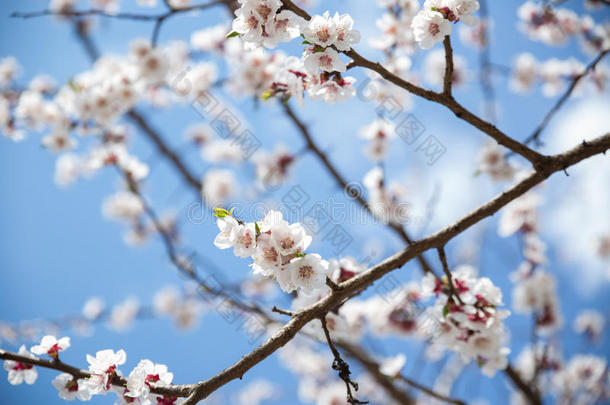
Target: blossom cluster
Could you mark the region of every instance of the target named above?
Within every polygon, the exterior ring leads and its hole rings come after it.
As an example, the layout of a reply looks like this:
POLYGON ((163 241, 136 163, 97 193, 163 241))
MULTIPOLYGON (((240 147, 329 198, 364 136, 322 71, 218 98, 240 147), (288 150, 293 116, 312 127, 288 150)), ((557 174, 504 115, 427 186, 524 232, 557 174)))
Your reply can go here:
MULTIPOLYGON (((158 395, 151 393, 152 384, 158 387, 166 387, 172 384, 173 375, 165 365, 154 363, 146 359, 139 362, 126 379, 126 388, 119 385, 113 385, 113 378, 123 375, 118 367, 124 364, 126 360, 126 354, 124 350, 114 351, 109 349, 96 352, 95 356, 87 355, 86 359, 89 364, 88 372, 92 375, 86 379, 82 379, 67 373, 59 374, 51 383, 57 388, 59 397, 66 400, 73 400, 77 398, 82 401, 90 400, 93 395, 104 395, 111 391, 115 392, 120 398, 118 403, 132 403, 136 402, 143 405, 156 404, 176 404, 177 398, 165 395, 158 395)), ((35 360, 39 359, 33 355, 47 355, 57 362, 59 352, 63 351, 70 347, 70 338, 66 337, 58 339, 54 336, 48 335, 42 338, 40 344, 33 346, 29 352, 23 344, 17 354, 35 360)), ((36 381, 38 374, 36 369, 32 364, 10 360, 5 360, 4 367, 8 372, 8 381, 13 385, 18 385, 24 382, 31 385, 36 381)))
MULTIPOLYGON (((552 97, 557 95, 566 88, 566 83, 585 71, 585 65, 577 60, 572 58, 565 60, 560 60, 555 58, 542 62, 536 60, 534 56, 528 53, 522 53, 516 57, 511 71, 511 75, 509 85, 514 92, 521 93, 529 92, 538 83, 542 83, 542 94, 548 97, 552 97)), ((590 86, 593 90, 602 91, 607 88, 610 77, 610 70, 606 64, 599 63, 596 68, 588 73, 584 80, 580 81, 574 91, 575 94, 582 93, 585 86, 590 86)))
POLYGON ((512 294, 512 301, 515 312, 535 315, 536 327, 536 334, 548 335, 561 327, 563 320, 560 310, 555 277, 541 267, 547 263, 546 251, 546 245, 538 235, 538 219, 537 208, 543 203, 541 198, 534 190, 526 194, 511 202, 502 213, 500 220, 498 233, 502 236, 508 236, 517 233, 521 238, 523 261, 519 268, 510 276, 515 285, 512 294))
POLYGON ((410 25, 420 8, 419 0, 405 0, 395 1, 379 0, 378 4, 386 10, 376 22, 377 26, 381 32, 381 36, 373 39, 370 42, 373 47, 389 53, 390 49, 394 50, 400 55, 413 53, 416 47, 416 42, 410 25))
MULTIPOLYGON (((355 92, 352 85, 356 79, 349 77, 343 78, 340 74, 346 71, 346 64, 339 58, 339 52, 350 50, 352 45, 360 42, 360 33, 353 29, 353 20, 348 14, 342 15, 337 13, 331 17, 328 11, 321 15, 316 15, 307 21, 288 10, 279 10, 283 3, 279 0, 240 0, 241 7, 235 12, 236 18, 233 22, 233 31, 229 36, 239 35, 246 45, 246 50, 258 47, 274 48, 279 42, 287 42, 301 35, 305 39, 303 43, 306 47, 301 57, 286 57, 281 53, 276 53, 273 58, 279 69, 270 69, 266 64, 254 64, 263 72, 276 70, 274 75, 266 75, 272 82, 263 87, 267 91, 263 94, 264 99, 276 96, 284 99, 294 96, 301 101, 305 91, 314 99, 322 99, 331 104, 336 101, 342 101, 353 96, 355 92)), ((253 56, 264 57, 264 53, 258 50, 253 56)), ((198 42, 205 42, 199 37, 198 42)))
MULTIPOLYGON (((70 315, 61 320, 52 320, 36 319, 22 322, 15 324, 0 322, 0 340, 13 344, 19 341, 34 341, 42 335, 56 333, 61 330, 70 330, 82 336, 90 336, 94 330, 94 326, 103 323, 111 330, 117 332, 124 332, 130 329, 135 320, 153 315, 159 318, 170 318, 178 329, 185 330, 194 327, 207 309, 205 304, 200 298, 200 292, 196 283, 187 282, 183 288, 179 289, 171 285, 163 287, 155 293, 151 305, 144 305, 134 296, 130 296, 110 306, 100 297, 90 297, 84 304, 80 313, 70 315)), ((255 278, 241 285, 245 295, 268 295, 275 291, 268 286, 273 282, 264 283, 262 278, 255 278)), ((58 344, 65 349, 69 346, 61 339, 58 344)), ((39 356, 47 352, 39 353, 36 348, 31 352, 39 356)), ((39 346, 45 347, 46 337, 39 346)))
POLYGON ((308 291, 312 291, 322 287, 325 283, 328 272, 328 262, 322 259, 317 253, 305 253, 313 238, 308 234, 302 224, 298 223, 290 224, 284 220, 281 212, 272 210, 268 212, 262 220, 258 222, 244 223, 238 220, 228 211, 216 208, 217 224, 220 230, 214 242, 215 246, 221 249, 233 248, 233 252, 236 256, 244 258, 249 257, 253 259, 252 269, 254 273, 275 279, 285 292, 291 292, 299 288, 308 291))
POLYGON ((493 376, 497 370, 504 369, 508 363, 507 359, 510 349, 504 346, 508 337, 502 320, 510 314, 508 310, 497 308, 502 305, 502 292, 487 277, 476 277, 472 268, 464 265, 454 270, 452 280, 453 286, 449 285, 449 280, 445 277, 439 279, 429 273, 422 282, 422 296, 435 296, 434 306, 427 310, 427 316, 438 323, 433 333, 438 343, 449 349, 457 352, 466 360, 476 360, 485 375, 493 376))
POLYGON ((452 30, 452 24, 462 20, 466 25, 475 25, 476 19, 473 15, 480 7, 478 0, 426 0, 422 8, 412 20, 411 26, 415 40, 422 49, 429 49, 437 43, 442 42, 446 35, 450 35, 452 30))
POLYGON ((526 1, 518 10, 517 14, 521 21, 519 25, 522 31, 526 33, 530 39, 539 41, 551 45, 564 44, 570 37, 578 37, 584 51, 591 53, 599 52, 610 47, 610 32, 607 27, 601 24, 596 24, 592 17, 587 15, 580 18, 575 12, 564 8, 554 7, 531 1, 526 1))

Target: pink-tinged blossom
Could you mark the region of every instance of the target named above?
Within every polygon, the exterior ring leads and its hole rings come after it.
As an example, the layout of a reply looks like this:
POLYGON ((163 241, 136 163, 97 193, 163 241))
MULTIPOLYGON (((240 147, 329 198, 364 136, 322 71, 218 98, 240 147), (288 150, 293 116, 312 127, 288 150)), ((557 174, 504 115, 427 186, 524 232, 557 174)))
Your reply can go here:
POLYGON ((443 16, 443 14, 437 11, 426 10, 422 10, 414 17, 411 25, 415 40, 422 49, 429 49, 437 43, 442 42, 445 36, 451 34, 452 27, 450 21, 443 16))
POLYGON ((274 48, 279 42, 286 42, 300 35, 300 26, 303 20, 287 9, 277 13, 282 4, 280 0, 242 0, 240 8, 235 11, 236 18, 233 20, 232 27, 233 31, 240 35, 242 39, 246 44, 248 49, 262 45, 268 48, 274 48))
POLYGON ((9 56, 0 60, 0 88, 4 88, 9 86, 18 76, 21 70, 21 68, 16 58, 9 56))
POLYGON ((579 354, 574 356, 562 369, 555 373, 551 381, 553 392, 558 400, 564 401, 571 404, 587 404, 599 402, 603 402, 609 398, 608 390, 610 386, 609 374, 606 359, 593 355, 583 355, 579 354))
POLYGON ((211 206, 217 206, 221 205, 230 199, 235 195, 237 186, 237 181, 232 171, 225 169, 212 169, 207 171, 203 179, 202 194, 206 203, 211 206))
POLYGON ((90 400, 92 395, 84 381, 77 379, 69 373, 61 373, 52 382, 53 386, 57 388, 59 397, 65 400, 70 401, 77 399, 81 401, 86 401, 90 400))
POLYGON ((538 63, 534 56, 529 53, 523 53, 518 55, 514 62, 509 83, 511 90, 512 90, 518 93, 525 93, 530 91, 534 84, 538 74, 538 63))
POLYGON ((313 73, 318 71, 318 69, 327 72, 346 72, 346 65, 339 57, 338 52, 331 48, 328 48, 323 51, 319 52, 310 48, 305 54, 304 62, 306 69, 313 73))
POLYGON ((33 354, 38 355, 42 355, 46 354, 54 359, 58 359, 58 353, 70 347, 70 337, 65 337, 58 339, 54 336, 48 335, 43 337, 39 345, 32 346, 30 350, 33 354))
POLYGON ((337 37, 333 44, 339 51, 348 51, 354 45, 360 42, 361 35, 359 31, 353 29, 353 20, 351 16, 347 14, 340 15, 337 13, 332 17, 332 21, 335 25, 337 34, 337 37))
POLYGON ((244 223, 237 220, 231 215, 222 216, 218 218, 217 222, 220 232, 215 239, 215 245, 222 249, 233 247, 235 255, 241 257, 250 257, 254 260, 251 266, 255 274, 275 279, 284 291, 291 292, 299 288, 307 291, 311 291, 324 285, 328 270, 328 263, 315 253, 305 253, 312 240, 300 223, 290 224, 284 220, 281 212, 270 210, 261 221, 253 223, 244 223))
POLYGON ((64 13, 72 10, 75 6, 76 0, 51 0, 49 5, 49 9, 55 13, 64 13))
POLYGON ((129 375, 127 379, 127 387, 128 392, 125 395, 129 397, 143 399, 145 400, 150 396, 151 384, 155 384, 157 386, 169 386, 173 379, 173 373, 167 371, 167 366, 160 364, 156 364, 147 359, 143 359, 139 363, 129 375))
POLYGON ((536 333, 543 335, 548 335, 559 329, 563 324, 563 317, 560 311, 555 278, 549 273, 541 269, 536 269, 535 271, 527 273, 515 274, 512 277, 515 284, 512 294, 512 301, 515 312, 535 315, 536 327, 536 333))
POLYGON ((89 371, 92 373, 91 377, 87 380, 87 384, 92 394, 105 394, 111 389, 111 382, 114 377, 121 374, 117 367, 125 363, 126 359, 126 354, 124 350, 120 350, 115 353, 112 349, 108 349, 106 350, 98 351, 95 357, 87 354, 87 360, 89 364, 89 371))
POLYGON ((324 48, 328 47, 334 44, 337 39, 338 34, 335 20, 331 18, 329 12, 327 11, 322 15, 315 15, 304 25, 302 29, 305 39, 309 42, 320 46, 324 48))
POLYGON ((575 319, 573 325, 574 329, 576 332, 584 335, 593 341, 599 341, 605 325, 605 319, 602 313, 596 310, 590 309, 581 311, 575 319))
POLYGON ((385 223, 403 223, 408 220, 410 211, 410 206, 405 200, 405 196, 406 192, 404 187, 398 183, 394 182, 386 185, 383 178, 383 169, 380 167, 375 167, 364 176, 363 183, 368 192, 368 202, 372 212, 376 217, 385 223))
POLYGON ((289 176, 290 170, 294 166, 295 158, 283 145, 278 145, 273 152, 262 151, 258 151, 252 156, 252 160, 255 165, 256 175, 259 186, 263 189, 281 186, 289 176))
POLYGON ((536 209, 542 204, 542 200, 540 196, 534 192, 530 192, 514 200, 501 211, 501 215, 499 223, 498 234, 503 237, 509 236, 518 231, 527 231, 537 229, 538 223, 536 209))
POLYGON ((426 276, 422 287, 426 294, 436 296, 434 306, 426 310, 427 317, 431 322, 435 323, 435 327, 429 329, 433 339, 450 350, 458 352, 464 360, 476 360, 484 374, 491 377, 498 370, 505 369, 508 363, 507 356, 510 351, 505 345, 507 337, 503 321, 509 314, 508 310, 499 309, 503 304, 501 291, 487 277, 477 278, 474 274, 474 269, 467 267, 459 267, 453 271, 453 289, 448 286, 448 279, 444 278, 438 282, 432 274, 426 276), (459 295, 459 299, 453 296, 453 290, 459 295))
POLYGON ((190 38, 190 43, 193 49, 199 51, 221 53, 224 49, 224 43, 229 30, 226 24, 221 24, 193 32, 190 38))
MULTIPOLYGON (((33 365, 11 360, 4 360, 4 369, 8 371, 8 382, 12 385, 19 385, 24 382, 29 385, 31 385, 36 381, 38 374, 33 365)), ((22 345, 19 350, 18 354, 25 357, 33 359, 38 359, 26 349, 25 345, 22 345)))
POLYGON ((379 118, 361 129, 359 135, 363 139, 370 141, 364 148, 364 154, 374 162, 381 162, 385 160, 388 148, 392 139, 396 137, 395 125, 391 122, 385 119, 379 118))
POLYGON ((329 277, 337 283, 341 283, 350 279, 356 276, 366 270, 366 265, 360 264, 353 257, 348 256, 338 259, 329 259, 329 277))
POLYGON ((290 263, 289 270, 292 276, 292 285, 300 287, 305 291, 310 291, 315 290, 325 285, 326 278, 328 271, 328 262, 322 259, 320 255, 313 253, 311 253, 304 256, 292 259, 290 263))
POLYGON ((514 178, 516 171, 516 167, 508 162, 506 158, 506 152, 504 148, 495 142, 487 142, 481 149, 479 153, 477 170, 490 176, 493 181, 506 181, 514 178))
POLYGON ((309 97, 313 100, 324 100, 327 104, 332 105, 336 102, 342 103, 350 99, 355 96, 356 90, 354 84, 356 79, 350 76, 338 78, 337 77, 327 80, 321 80, 315 83, 311 83, 307 90, 309 97))

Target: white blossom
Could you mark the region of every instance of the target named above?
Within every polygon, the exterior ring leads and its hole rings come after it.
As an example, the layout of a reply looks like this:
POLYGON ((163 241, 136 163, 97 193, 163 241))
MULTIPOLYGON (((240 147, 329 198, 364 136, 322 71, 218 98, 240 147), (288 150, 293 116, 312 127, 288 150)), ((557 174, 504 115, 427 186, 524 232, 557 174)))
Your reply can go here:
POLYGON ((319 52, 312 50, 307 51, 304 60, 305 67, 311 72, 315 72, 319 69, 326 72, 346 72, 346 64, 339 58, 339 54, 333 48, 328 48, 323 51, 319 52))
POLYGON ((451 22, 444 17, 442 13, 436 11, 426 10, 422 10, 414 17, 411 26, 413 30, 414 38, 422 49, 429 49, 437 43, 442 42, 445 36, 451 34, 451 22))
POLYGON ((110 390, 112 378, 116 375, 121 375, 118 367, 126 362, 126 354, 123 349, 116 352, 110 349, 97 351, 95 358, 87 353, 87 360, 89 364, 89 371, 93 374, 86 382, 92 394, 104 394, 110 390))
POLYGON ((70 347, 70 337, 63 337, 58 340, 55 336, 47 335, 42 338, 42 339, 39 345, 32 346, 30 350, 33 354, 40 355, 46 354, 55 359, 57 359, 59 351, 62 351, 70 347))
POLYGON ((202 194, 206 203, 211 206, 218 206, 230 199, 236 194, 237 182, 232 171, 224 169, 212 169, 207 171, 203 179, 202 194))
POLYGON ((105 303, 101 298, 97 297, 92 297, 86 301, 82 310, 82 314, 86 319, 91 320, 97 319, 103 312, 105 308, 105 303))
POLYGON ((66 373, 60 373, 52 382, 53 386, 57 388, 59 397, 65 400, 70 401, 77 399, 81 401, 86 401, 90 400, 92 395, 84 381, 77 379, 70 374, 66 373))
MULTIPOLYGON (((24 382, 29 385, 31 385, 36 381, 38 374, 34 366, 29 364, 11 360, 4 360, 4 369, 8 371, 8 380, 11 385, 19 385, 24 382)), ((19 350, 18 354, 25 357, 33 359, 38 359, 26 349, 25 345, 22 345, 19 350)))
MULTIPOLYGON (((166 386, 170 385, 173 379, 173 373, 168 372, 166 365, 160 364, 156 364, 147 359, 145 359, 140 361, 136 367, 132 370, 127 379, 127 385, 126 387, 128 391, 125 395, 133 398, 139 398, 146 400, 150 396, 151 382, 158 386, 166 386)), ((149 403, 153 403, 153 401, 149 399, 149 403)))

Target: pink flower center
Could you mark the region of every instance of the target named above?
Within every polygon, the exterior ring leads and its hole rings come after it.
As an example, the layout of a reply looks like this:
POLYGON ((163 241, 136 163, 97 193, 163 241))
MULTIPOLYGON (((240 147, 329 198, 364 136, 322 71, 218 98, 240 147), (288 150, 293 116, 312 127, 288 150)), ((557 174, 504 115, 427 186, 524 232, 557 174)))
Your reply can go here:
POLYGON ((274 247, 270 247, 272 248, 264 249, 264 256, 265 260, 272 262, 273 262, 277 261, 278 257, 278 254, 274 247))
POLYGON ((78 387, 79 389, 78 383, 76 379, 72 379, 65 385, 65 389, 66 389, 70 392, 74 392, 78 391, 78 387))
POLYGON ((330 36, 330 35, 329 31, 327 27, 324 27, 316 33, 316 36, 320 42, 325 43, 329 40, 330 36))
POLYGON ((157 397, 157 404, 160 405, 175 405, 175 403, 177 399, 176 397, 173 397, 165 395, 162 397, 157 397))
POLYGON ((319 62, 321 66, 330 67, 332 66, 332 59, 330 56, 326 55, 323 55, 319 57, 319 62))
POLYGON ((157 374, 150 374, 145 377, 145 382, 150 388, 150 383, 155 383, 159 381, 160 379, 159 375, 157 374))
POLYGON ((116 365, 112 365, 106 370, 106 374, 108 374, 108 379, 106 385, 106 390, 109 390, 111 385, 112 380, 116 374, 116 365))
POLYGON ((254 29, 258 28, 259 23, 257 18, 253 15, 251 15, 247 20, 247 25, 249 29, 254 29))
POLYGON ((344 269, 345 268, 340 268, 340 273, 338 281, 340 283, 342 282, 350 279, 356 275, 356 273, 352 271, 344 269))
POLYGON ((28 370, 33 368, 33 365, 28 364, 19 362, 18 363, 17 361, 15 366, 13 366, 12 370, 17 371, 21 371, 28 370))
POLYGON ((57 358, 58 352, 63 349, 61 349, 58 344, 54 344, 47 352, 48 355, 54 358, 57 358))
POLYGON ((293 247, 295 243, 293 239, 290 237, 284 237, 280 242, 281 247, 284 249, 289 249, 293 247))
POLYGON ((308 265, 304 266, 299 267, 298 274, 299 272, 299 277, 302 279, 308 279, 312 277, 314 273, 312 266, 308 265))
POLYGON ((440 28, 438 24, 433 22, 432 21, 429 25, 428 30, 431 35, 434 36, 438 35, 440 31, 440 28))
POLYGON ((469 291, 469 289, 466 285, 466 281, 464 281, 457 279, 454 278, 454 285, 457 290, 459 294, 469 291))

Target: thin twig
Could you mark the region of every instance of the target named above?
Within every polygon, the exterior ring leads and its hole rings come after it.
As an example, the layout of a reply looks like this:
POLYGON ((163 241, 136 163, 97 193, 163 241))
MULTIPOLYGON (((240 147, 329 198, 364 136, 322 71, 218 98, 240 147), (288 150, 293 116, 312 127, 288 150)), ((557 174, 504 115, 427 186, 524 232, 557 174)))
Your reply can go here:
POLYGON ((334 357, 332 368, 338 371, 338 375, 345 383, 347 394, 347 402, 353 405, 363 404, 367 404, 369 401, 361 401, 355 398, 352 393, 352 386, 356 392, 358 389, 358 384, 350 379, 351 372, 348 363, 344 361, 332 341, 327 325, 325 316, 321 316, 320 320, 326 339, 328 345, 334 357))
POLYGON ((440 261, 441 261, 443 270, 448 280, 449 289, 451 293, 451 296, 455 298, 461 305, 465 305, 455 287, 453 280, 452 274, 449 269, 444 249, 444 246, 439 246, 437 249, 440 261))
POLYGON ((438 393, 427 387, 401 374, 399 374, 396 378, 419 390, 432 397, 445 402, 457 405, 467 405, 463 400, 454 399, 438 393))
MULTIPOLYGON (((228 382, 241 377, 249 370, 290 341, 295 334, 309 322, 324 315, 356 291, 361 291, 388 273, 400 267, 426 250, 440 246, 482 220, 492 215, 509 203, 542 182, 554 173, 597 154, 601 154, 610 149, 610 132, 589 142, 584 143, 563 153, 549 157, 544 167, 534 171, 519 182, 462 218, 438 232, 416 242, 374 266, 343 283, 341 291, 333 291, 327 296, 316 303, 296 313, 287 323, 265 342, 233 364, 209 379, 197 383, 193 392, 182 405, 192 405, 205 398, 228 382)), ((532 404, 538 405, 542 402, 534 392, 521 389, 532 404)), ((519 375, 510 377, 514 382, 519 379, 519 375)))
POLYGON ((490 28, 488 14, 488 5, 487 0, 480 0, 480 10, 481 38, 482 48, 479 54, 480 76, 480 83, 485 101, 485 110, 486 118, 492 122, 496 121, 495 91, 492 83, 491 76, 492 67, 490 53, 490 39, 489 30, 490 28))
POLYGON ((167 2, 168 11, 162 14, 153 15, 129 13, 109 13, 100 9, 76 10, 64 10, 56 11, 47 9, 33 12, 13 12, 10 16, 14 18, 32 18, 44 16, 56 16, 73 18, 77 18, 93 16, 98 16, 108 18, 125 19, 139 21, 155 21, 151 41, 152 46, 157 45, 160 30, 163 23, 172 16, 179 14, 199 10, 203 10, 218 5, 231 3, 234 0, 214 0, 207 3, 181 8, 174 8, 167 2))
POLYGON ((272 308, 272 312, 275 312, 284 315, 290 316, 290 317, 294 316, 294 313, 291 311, 286 310, 278 308, 279 307, 275 306, 272 308))
MULTIPOLYGON (((315 142, 308 128, 300 118, 296 114, 289 103, 281 103, 285 113, 288 117, 298 129, 301 135, 305 139, 307 149, 314 153, 314 154, 341 188, 352 198, 368 212, 373 215, 372 210, 368 203, 364 200, 360 190, 350 185, 340 173, 328 157, 315 142)), ((414 242, 409 235, 400 224, 390 222, 387 225, 403 239, 408 245, 414 242)), ((429 273, 436 274, 434 270, 423 255, 419 255, 417 260, 425 273, 429 273)))
MULTIPOLYGON (((443 105, 453 112, 458 118, 467 122, 491 137, 497 142, 511 151, 520 155, 532 163, 534 167, 540 166, 545 163, 546 157, 538 152, 521 143, 505 134, 492 124, 482 119, 465 108, 451 96, 425 89, 401 78, 391 72, 379 63, 365 58, 352 48, 351 50, 341 52, 353 59, 352 66, 359 66, 377 72, 381 77, 413 94, 433 102, 443 105)), ((290 0, 281 0, 285 8, 293 12, 306 20, 310 20, 311 16, 304 10, 297 6, 290 0)))
POLYGON ((567 100, 570 96, 578 84, 588 73, 594 69, 597 65, 610 51, 610 49, 606 49, 599 54, 585 69, 583 72, 575 76, 574 77, 569 87, 559 99, 556 103, 547 113, 542 121, 533 133, 522 142, 526 145, 532 143, 539 146, 541 143, 539 139, 540 135, 553 117, 567 100))

